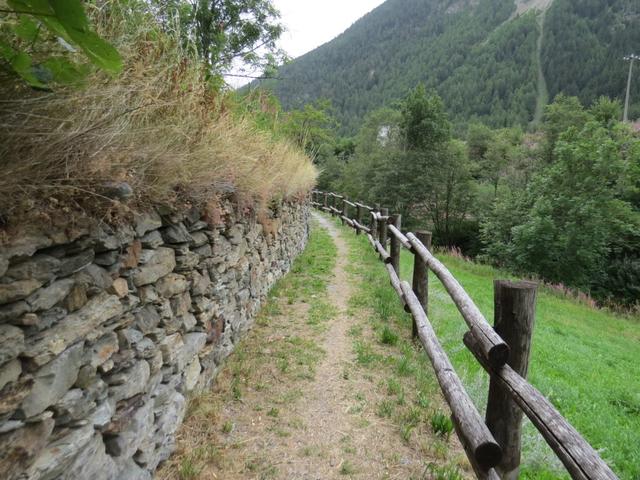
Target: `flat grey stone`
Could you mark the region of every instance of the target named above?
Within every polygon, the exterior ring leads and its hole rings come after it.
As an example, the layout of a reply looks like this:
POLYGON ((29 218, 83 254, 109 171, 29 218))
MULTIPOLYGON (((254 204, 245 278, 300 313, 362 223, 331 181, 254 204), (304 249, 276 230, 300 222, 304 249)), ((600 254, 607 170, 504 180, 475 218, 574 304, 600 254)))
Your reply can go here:
POLYGON ((93 261, 98 265, 105 266, 107 267, 113 265, 118 262, 121 254, 119 250, 113 250, 111 251, 107 251, 96 255, 93 261))
POLYGON ((131 398, 146 391, 148 382, 150 377, 150 365, 144 360, 140 360, 130 368, 117 374, 123 376, 117 380, 122 382, 121 384, 112 386, 109 390, 109 395, 115 402, 122 400, 131 398))
POLYGON ((63 279, 54 282, 50 285, 44 288, 39 289, 27 298, 26 300, 32 311, 36 311, 47 310, 63 300, 69 293, 74 284, 74 279, 63 279))
POLYGON ((17 429, 0 436, 0 471, 3 479, 16 479, 23 473, 25 468, 46 446, 54 427, 54 422, 51 418, 43 421, 26 425, 22 428, 17 429))
POLYGON ((19 359, 14 359, 0 366, 0 391, 8 384, 16 381, 19 377, 22 372, 22 368, 21 363, 19 359))
POLYGON ((104 290, 108 289, 113 284, 113 279, 106 270, 95 264, 90 264, 74 276, 77 282, 78 283, 83 284, 87 287, 96 287, 97 289, 104 290))
POLYGON ((146 212, 134 214, 135 231, 138 237, 142 237, 149 232, 153 230, 156 230, 162 227, 162 220, 159 214, 155 211, 149 211, 151 212, 146 212))
POLYGON ((81 421, 89 416, 91 412, 96 406, 96 402, 92 399, 90 395, 86 395, 82 389, 76 388, 70 390, 52 407, 55 414, 54 417, 56 422, 56 426, 61 426, 68 425, 75 422, 81 421))
POLYGON ((189 283, 186 277, 182 275, 174 273, 169 273, 169 274, 159 279, 155 284, 156 290, 162 297, 171 297, 185 292, 189 287, 189 283))
POLYGON ((97 367, 103 364, 111 358, 120 348, 118 339, 118 335, 114 332, 109 332, 101 337, 87 349, 86 356, 86 360, 90 366, 97 367))
POLYGON ((141 240, 142 247, 148 249, 155 249, 160 246, 164 244, 164 240, 161 235, 159 231, 155 230, 149 232, 142 237, 141 240))
POLYGON ((105 441, 108 453, 114 457, 131 458, 144 439, 152 435, 154 424, 153 405, 149 402, 142 405, 131 417, 117 435, 110 436, 106 436, 105 441))
POLYGON ((33 374, 34 380, 33 387, 30 394, 22 403, 20 407, 25 417, 28 418, 39 414, 62 398, 73 385, 76 381, 82 361, 83 343, 78 343, 65 351, 49 363, 33 374))
POLYGON ((9 420, 4 422, 0 422, 0 435, 8 433, 16 430, 25 426, 25 422, 17 420, 9 420))
POLYGON ((132 459, 128 459, 120 464, 120 469, 117 478, 120 480, 152 480, 152 476, 150 472, 142 468, 132 459))
POLYGON ((25 300, 21 300, 9 304, 0 306, 0 323, 4 323, 21 324, 20 318, 31 310, 25 300))
POLYGON ((144 334, 148 334, 156 328, 160 322, 160 316, 157 311, 156 308, 151 305, 147 305, 140 310, 135 314, 135 320, 133 325, 144 334))
POLYGON ((207 333, 188 333, 183 336, 184 348, 184 357, 186 362, 190 362, 205 346, 207 341, 207 333))
POLYGON ((181 356, 184 349, 184 343, 181 334, 177 333, 166 337, 160 343, 160 350, 162 353, 164 365, 171 365, 177 363, 181 356))
POLYGON ((44 282, 51 280, 55 275, 59 268, 60 264, 60 260, 48 255, 40 254, 34 256, 27 260, 11 266, 6 272, 6 276, 14 280, 24 280, 35 279, 44 282))
POLYGON ((137 270, 132 276, 133 283, 137 287, 150 284, 155 282, 162 277, 173 271, 176 264, 174 251, 169 248, 158 248, 144 265, 137 270))
POLYGON ((70 466, 66 468, 62 475, 58 478, 61 480, 79 480, 83 479, 90 480, 114 480, 119 479, 119 469, 113 458, 106 454, 105 446, 101 435, 95 434, 88 443, 77 455, 70 466))
POLYGON ((95 432, 93 426, 89 425, 82 428, 70 430, 68 434, 58 439, 50 444, 42 451, 33 464, 27 471, 27 478, 35 480, 52 480, 56 479, 73 465, 74 460, 82 449, 94 438, 95 432))
POLYGON ((37 365, 43 365, 77 341, 95 333, 97 328, 109 320, 121 314, 123 310, 120 300, 115 296, 103 293, 94 297, 80 310, 69 315, 65 319, 48 330, 30 338, 24 355, 37 365))
POLYGON ((60 276, 64 277, 72 274, 78 272, 93 262, 95 255, 94 249, 89 249, 70 257, 65 257, 61 259, 60 270, 60 276))
POLYGON ((32 293, 43 285, 43 282, 36 279, 26 279, 28 280, 12 281, 9 283, 0 283, 0 305, 14 302, 25 299, 32 293))
POLYGON ((192 241, 192 237, 186 228, 183 223, 179 222, 179 223, 171 225, 161 230, 160 231, 165 242, 169 244, 176 244, 189 243, 192 241))
POLYGON ((202 369, 198 358, 196 356, 187 367, 184 374, 185 380, 185 388, 187 392, 192 391, 196 386, 198 382, 200 374, 202 369))
POLYGON ((90 422, 94 425, 95 428, 100 429, 104 428, 110 423, 112 418, 116 411, 115 406, 115 402, 109 400, 105 400, 99 405, 89 418, 90 422))
POLYGON ((16 358, 24 351, 25 347, 24 333, 20 328, 10 325, 2 324, 0 327, 0 366, 7 362, 16 358))

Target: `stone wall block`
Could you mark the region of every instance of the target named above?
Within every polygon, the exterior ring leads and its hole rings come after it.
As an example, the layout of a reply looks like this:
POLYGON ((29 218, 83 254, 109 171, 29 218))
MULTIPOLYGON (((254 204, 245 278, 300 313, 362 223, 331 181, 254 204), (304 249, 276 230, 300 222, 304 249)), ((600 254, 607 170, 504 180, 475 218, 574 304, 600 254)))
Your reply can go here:
POLYGON ((138 237, 143 237, 149 232, 154 231, 162 227, 162 220, 159 214, 155 211, 151 211, 134 215, 135 232, 138 237))
POLYGON ((20 328, 10 325, 0 325, 0 366, 18 357, 25 350, 25 344, 24 333, 20 328))
POLYGON ((173 250, 169 248, 161 248, 154 250, 147 262, 135 272, 132 277, 134 285, 137 287, 150 284, 155 282, 162 277, 173 271, 176 265, 175 254, 173 250))
POLYGON ((166 244, 177 244, 190 243, 194 240, 191 235, 183 223, 181 222, 168 226, 160 230, 162 236, 166 244))
POLYGON ((30 306, 31 311, 38 311, 47 310, 63 300, 70 292, 75 283, 73 279, 68 278, 60 280, 54 282, 48 286, 37 290, 26 299, 27 304, 30 306))
POLYGON ((121 314, 123 309, 118 297, 102 293, 93 298, 80 310, 67 316, 64 321, 57 324, 50 329, 28 339, 24 356, 29 358, 35 366, 41 366, 48 362, 63 351, 70 345, 96 332, 97 328, 108 320, 121 314))
POLYGON ((158 294, 168 298, 185 292, 189 287, 189 282, 185 276, 175 273, 170 273, 163 277, 156 282, 155 287, 158 294))
POLYGON ((211 386, 234 345, 250 327, 269 289, 290 267, 292 258, 302 250, 308 237, 308 207, 285 204, 272 218, 279 235, 266 234, 262 226, 228 201, 219 205, 209 204, 203 213, 195 208, 185 212, 168 209, 134 216, 132 223, 111 227, 100 225, 71 232, 28 232, 0 249, 0 477, 27 479, 151 480, 155 468, 175 450, 175 435, 186 411, 185 393, 211 386))
POLYGON ((25 425, 23 428, 17 429, 5 434, 0 435, 0 472, 3 472, 3 478, 9 480, 17 479, 24 471, 29 464, 46 446, 54 427, 54 421, 51 419, 46 419, 40 422, 25 425))

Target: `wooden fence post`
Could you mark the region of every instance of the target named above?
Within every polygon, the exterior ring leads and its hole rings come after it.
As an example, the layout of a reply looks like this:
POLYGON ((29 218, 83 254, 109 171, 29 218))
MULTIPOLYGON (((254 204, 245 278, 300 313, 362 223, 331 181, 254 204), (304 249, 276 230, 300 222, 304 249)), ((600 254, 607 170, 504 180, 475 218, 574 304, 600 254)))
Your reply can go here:
MULTIPOLYGON (((363 223, 362 215, 363 209, 362 205, 358 203, 357 206, 357 214, 356 212, 357 221, 361 226, 363 223)), ((362 232, 361 232, 360 228, 356 228, 356 235, 361 235, 362 232)))
MULTIPOLYGON (((372 216, 370 226, 371 230, 371 234, 374 239, 374 240, 378 240, 379 235, 378 232, 378 222, 374 216, 372 216)), ((374 204, 374 212, 378 214, 380 214, 380 206, 378 203, 374 204)))
MULTIPOLYGON (((348 201, 347 197, 343 197, 342 202, 343 202, 342 209, 342 216, 349 218, 348 215, 348 206, 347 201, 348 201)), ((341 217, 342 225, 345 225, 345 220, 342 218, 341 217)))
MULTIPOLYGON (((419 255, 414 254, 413 283, 412 288, 424 310, 428 317, 428 268, 425 263, 419 255)), ((429 250, 431 250, 432 233, 424 231, 417 231, 416 236, 424 245, 429 250)), ((413 325, 413 339, 418 338, 418 333, 416 324, 414 320, 413 325)))
POLYGON ((326 192, 324 192, 323 199, 323 205, 326 209, 328 206, 328 193, 326 192))
MULTIPOLYGON (((387 250, 387 224, 386 220, 380 220, 378 224, 379 234, 379 240, 383 248, 383 249, 387 250)), ((381 216, 385 217, 388 216, 388 208, 381 208, 380 211, 381 216)))
MULTIPOLYGON (((391 235, 390 240, 390 254, 393 267, 399 278, 400 276, 400 254, 402 246, 399 239, 395 235, 391 235)), ((389 219, 389 223, 395 226, 399 231, 401 228, 401 214, 395 214, 389 219)))
MULTIPOLYGON (((527 375, 535 317, 537 284, 530 282, 518 282, 494 280, 494 327, 497 333, 511 347, 507 364, 526 380, 527 375)), ((503 480, 516 480, 519 475, 521 453, 522 411, 503 388, 497 380, 492 379, 490 382, 486 416, 486 424, 503 450, 502 462, 495 468, 503 480)))

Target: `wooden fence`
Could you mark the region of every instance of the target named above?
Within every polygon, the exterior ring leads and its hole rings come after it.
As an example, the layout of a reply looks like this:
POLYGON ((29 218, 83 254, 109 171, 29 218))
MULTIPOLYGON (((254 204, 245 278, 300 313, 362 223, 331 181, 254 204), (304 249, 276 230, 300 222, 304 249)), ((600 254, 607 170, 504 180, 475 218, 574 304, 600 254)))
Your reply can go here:
POLYGON ((449 270, 431 254, 431 236, 430 232, 402 233, 400 216, 376 205, 372 207, 333 193, 313 191, 312 206, 339 218, 359 235, 366 234, 372 247, 386 267, 391 283, 407 312, 412 314, 414 337, 420 340, 433 366, 437 379, 451 411, 454 426, 478 479, 517 479, 520 465, 522 414, 526 414, 564 465, 572 478, 584 480, 613 479, 617 477, 594 449, 538 390, 526 381, 535 314, 536 284, 527 282, 494 281, 495 318, 493 328, 449 270), (463 386, 444 350, 441 346, 428 318, 428 270, 439 279, 457 307, 469 328, 462 341, 490 376, 486 416, 484 421, 463 386), (400 279, 400 252, 403 247, 415 255, 412 285, 400 279))

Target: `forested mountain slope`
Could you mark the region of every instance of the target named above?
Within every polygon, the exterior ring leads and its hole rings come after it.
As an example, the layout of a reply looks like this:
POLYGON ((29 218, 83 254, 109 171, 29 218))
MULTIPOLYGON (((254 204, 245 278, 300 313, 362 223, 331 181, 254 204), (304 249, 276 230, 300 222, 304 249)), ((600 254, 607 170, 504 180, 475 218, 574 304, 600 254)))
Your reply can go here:
MULTIPOLYGON (((534 118, 539 92, 539 66, 546 79, 551 100, 559 91, 578 96, 587 104, 600 95, 623 99, 628 65, 622 61, 623 55, 640 49, 640 3, 636 0, 389 0, 363 18, 337 38, 281 68, 278 80, 263 81, 264 85, 271 87, 287 109, 321 98, 328 98, 333 102, 344 133, 354 133, 368 111, 393 103, 420 82, 436 90, 443 99, 455 125, 463 125, 475 117, 495 127, 529 124, 534 118)), ((640 80, 633 87, 633 116, 640 116, 640 80)))

